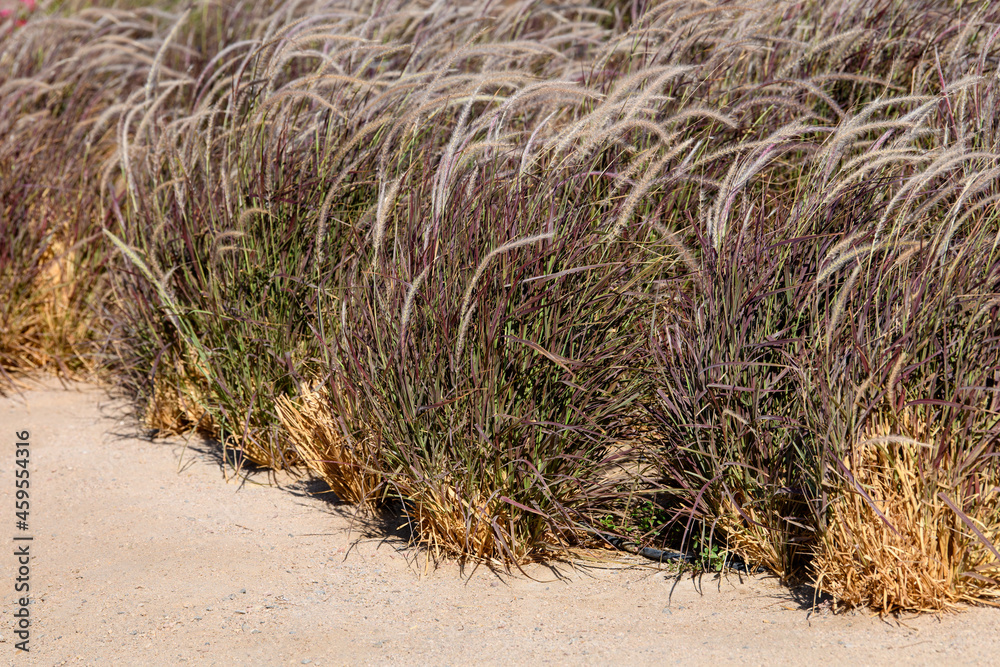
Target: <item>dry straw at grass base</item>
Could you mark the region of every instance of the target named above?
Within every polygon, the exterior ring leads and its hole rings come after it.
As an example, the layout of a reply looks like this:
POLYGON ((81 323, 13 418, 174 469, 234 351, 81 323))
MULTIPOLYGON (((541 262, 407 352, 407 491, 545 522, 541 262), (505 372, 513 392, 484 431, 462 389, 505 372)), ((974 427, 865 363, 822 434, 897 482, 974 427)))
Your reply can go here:
MULTIPOLYGON (((433 557, 450 556, 503 565, 506 555, 511 563, 525 563, 538 557, 531 549, 521 549, 517 543, 506 543, 497 533, 496 526, 507 527, 514 533, 519 510, 497 497, 468 499, 461 496, 449 480, 440 480, 436 483, 417 483, 405 476, 390 480, 396 495, 407 499, 407 512, 413 533, 433 557)), ((326 388, 313 387, 297 399, 280 396, 276 402, 277 412, 289 441, 308 470, 326 483, 341 501, 372 508, 376 505, 388 482, 380 470, 372 434, 363 432, 354 437, 344 436, 331 408, 326 388)))
POLYGON ((307 468, 318 477, 327 483, 340 500, 355 504, 366 505, 371 503, 382 484, 382 477, 376 470, 373 450, 365 447, 366 438, 359 443, 348 438, 341 432, 330 407, 326 391, 314 389, 306 392, 295 401, 282 395, 276 399, 276 410, 286 433, 295 450, 307 468))
POLYGON ((843 462, 886 519, 881 519, 861 493, 847 492, 834 503, 827 530, 814 560, 817 587, 832 594, 839 603, 849 607, 865 605, 882 614, 906 610, 938 611, 955 608, 961 603, 996 604, 1000 594, 1000 560, 981 537, 996 545, 1000 536, 1000 487, 988 468, 963 475, 948 457, 944 457, 936 471, 932 471, 935 448, 928 443, 934 442, 938 428, 918 409, 907 409, 898 421, 901 428, 892 428, 890 419, 884 416, 862 434, 853 454, 843 462), (980 537, 955 510, 960 509, 981 534, 980 537))

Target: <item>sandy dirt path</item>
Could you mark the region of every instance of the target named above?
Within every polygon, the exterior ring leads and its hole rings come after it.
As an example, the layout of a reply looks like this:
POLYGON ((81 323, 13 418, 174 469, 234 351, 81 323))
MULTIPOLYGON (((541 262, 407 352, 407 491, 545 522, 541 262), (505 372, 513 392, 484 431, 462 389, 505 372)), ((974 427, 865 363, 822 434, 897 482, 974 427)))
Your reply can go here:
POLYGON ((228 481, 216 453, 179 440, 153 443, 136 438, 120 406, 95 387, 74 384, 69 391, 49 384, 0 400, 0 509, 0 536, 8 546, 0 560, 0 582, 4 612, 0 632, 0 664, 252 664, 256 665, 413 664, 798 664, 808 662, 874 664, 996 664, 1000 657, 1000 610, 980 608, 943 616, 884 620, 862 613, 832 614, 823 608, 808 615, 808 604, 766 577, 682 578, 647 566, 531 568, 532 579, 480 570, 470 577, 448 563, 426 574, 401 539, 362 538, 348 507, 326 500, 315 484, 279 477, 282 489, 268 485, 265 473, 228 481), (13 536, 31 535, 30 654, 15 651, 16 564, 13 536), (31 513, 29 531, 16 530, 14 511, 15 432, 30 430, 31 513))

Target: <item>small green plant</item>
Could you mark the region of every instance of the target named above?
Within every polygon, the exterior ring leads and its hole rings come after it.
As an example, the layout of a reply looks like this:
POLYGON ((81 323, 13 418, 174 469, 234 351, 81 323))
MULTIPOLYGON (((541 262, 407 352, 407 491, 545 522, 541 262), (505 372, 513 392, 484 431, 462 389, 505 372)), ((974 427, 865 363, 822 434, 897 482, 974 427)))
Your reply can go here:
POLYGON ((626 510, 619 514, 605 514, 599 517, 599 524, 609 532, 619 533, 633 538, 646 537, 656 537, 658 533, 668 522, 668 517, 664 510, 648 499, 640 499, 628 505, 626 510))
POLYGON ((698 550, 697 563, 699 567, 709 572, 717 572, 722 570, 726 564, 729 553, 726 549, 720 549, 719 545, 715 544, 702 544, 698 550))

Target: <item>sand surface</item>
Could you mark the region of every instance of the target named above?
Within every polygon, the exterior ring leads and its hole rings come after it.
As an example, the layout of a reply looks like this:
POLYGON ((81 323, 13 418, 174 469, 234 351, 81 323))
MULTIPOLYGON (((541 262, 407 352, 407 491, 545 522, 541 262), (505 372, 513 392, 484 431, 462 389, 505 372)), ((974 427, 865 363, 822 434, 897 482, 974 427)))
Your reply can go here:
POLYGON ((8 514, 0 523, 0 536, 10 546, 15 536, 30 536, 30 654, 15 651, 16 559, 11 545, 0 558, 0 582, 4 612, 0 630, 0 664, 252 664, 256 665, 413 664, 842 664, 998 664, 1000 653, 1000 609, 974 608, 959 614, 883 619, 862 612, 834 614, 824 607, 810 611, 811 597, 782 588, 772 577, 704 576, 698 581, 634 561, 620 565, 532 567, 531 578, 478 569, 473 575, 450 563, 428 570, 399 536, 377 537, 315 483, 281 476, 274 487, 265 472, 236 477, 210 446, 179 440, 150 442, 137 436, 121 405, 93 386, 48 383, 0 400, 0 507, 8 514), (30 431, 30 521, 28 531, 17 531, 15 512, 15 432, 30 431))

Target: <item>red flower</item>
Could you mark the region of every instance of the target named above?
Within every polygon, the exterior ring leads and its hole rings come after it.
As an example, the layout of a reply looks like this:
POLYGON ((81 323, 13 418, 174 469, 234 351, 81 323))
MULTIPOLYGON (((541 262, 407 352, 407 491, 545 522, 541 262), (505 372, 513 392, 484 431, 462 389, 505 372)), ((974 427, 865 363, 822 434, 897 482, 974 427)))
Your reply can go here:
POLYGON ((0 9, 0 20, 16 17, 14 20, 14 27, 21 27, 25 25, 27 21, 25 17, 30 13, 34 12, 37 8, 37 0, 19 0, 23 6, 19 12, 12 9, 0 9))

